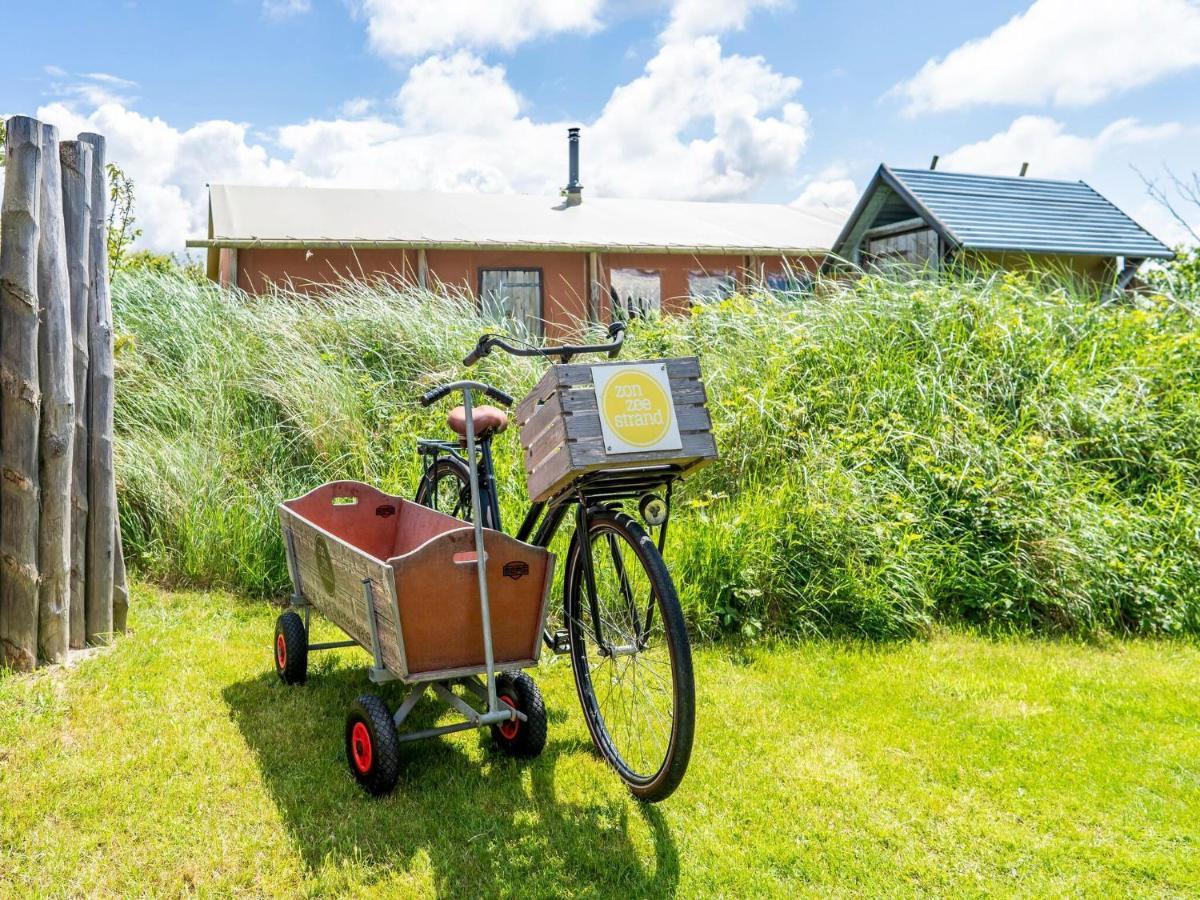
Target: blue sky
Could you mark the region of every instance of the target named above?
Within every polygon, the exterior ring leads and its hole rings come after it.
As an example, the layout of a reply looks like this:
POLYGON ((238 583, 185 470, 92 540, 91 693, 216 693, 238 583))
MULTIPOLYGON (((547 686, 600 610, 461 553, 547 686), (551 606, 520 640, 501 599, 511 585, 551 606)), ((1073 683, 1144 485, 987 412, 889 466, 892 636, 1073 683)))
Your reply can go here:
POLYGON ((584 125, 583 182, 593 193, 849 206, 878 163, 924 165, 937 152, 946 168, 1013 173, 1028 159, 1031 175, 1086 179, 1169 241, 1184 232, 1148 198, 1131 165, 1155 175, 1165 163, 1181 173, 1200 168, 1200 8, 1194 0, 1028 0, 1021 2, 819 3, 808 0, 290 0, 209 0, 204 4, 141 0, 22 4, 6 18, 15 34, 0 62, 0 112, 35 114, 71 133, 87 127, 109 135, 111 156, 135 177, 145 244, 173 252, 203 229, 206 181, 552 192, 565 181, 565 126, 584 125))

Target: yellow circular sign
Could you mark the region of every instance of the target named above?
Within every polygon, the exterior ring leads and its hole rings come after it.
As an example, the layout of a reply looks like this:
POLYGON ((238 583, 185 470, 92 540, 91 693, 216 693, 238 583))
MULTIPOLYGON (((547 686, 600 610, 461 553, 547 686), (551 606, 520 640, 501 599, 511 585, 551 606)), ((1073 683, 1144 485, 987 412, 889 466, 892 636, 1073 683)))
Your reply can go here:
POLYGON ((622 441, 635 447, 653 447, 665 438, 671 425, 673 410, 669 396, 657 380, 644 372, 637 370, 626 370, 612 377, 605 386, 601 400, 601 411, 610 429, 622 441))

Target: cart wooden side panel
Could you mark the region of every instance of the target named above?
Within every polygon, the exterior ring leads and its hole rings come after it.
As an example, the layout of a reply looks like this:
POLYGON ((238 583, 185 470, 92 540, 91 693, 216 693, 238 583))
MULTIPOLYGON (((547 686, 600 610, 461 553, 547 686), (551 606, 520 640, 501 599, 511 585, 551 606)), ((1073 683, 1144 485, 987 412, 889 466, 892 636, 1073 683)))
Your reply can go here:
MULTIPOLYGON (((463 672, 480 672, 484 665, 482 625, 473 527, 466 527, 437 536, 410 553, 388 561, 395 573, 399 612, 406 649, 407 679, 415 680, 449 677, 463 672)), ((544 550, 518 541, 502 533, 484 529, 484 542, 494 658, 498 668, 526 668, 537 663, 549 591, 553 582, 554 556, 544 550)))
POLYGON ((397 627, 390 567, 330 533, 312 524, 284 505, 279 510, 285 541, 290 531, 295 570, 292 574, 297 591, 306 602, 366 649, 372 646, 370 626, 362 582, 369 579, 375 608, 369 612, 374 616, 384 665, 393 672, 403 672, 403 651, 397 627))

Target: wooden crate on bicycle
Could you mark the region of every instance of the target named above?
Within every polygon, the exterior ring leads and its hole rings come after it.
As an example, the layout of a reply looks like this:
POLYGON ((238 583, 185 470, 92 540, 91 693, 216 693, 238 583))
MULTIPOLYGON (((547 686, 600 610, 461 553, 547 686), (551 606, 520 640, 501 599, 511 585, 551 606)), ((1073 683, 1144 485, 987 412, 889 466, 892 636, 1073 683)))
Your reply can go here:
POLYGON ((685 476, 718 457, 697 357, 614 363, 553 365, 517 409, 515 418, 520 428, 529 495, 534 502, 549 500, 584 474, 604 470, 674 466, 685 476))

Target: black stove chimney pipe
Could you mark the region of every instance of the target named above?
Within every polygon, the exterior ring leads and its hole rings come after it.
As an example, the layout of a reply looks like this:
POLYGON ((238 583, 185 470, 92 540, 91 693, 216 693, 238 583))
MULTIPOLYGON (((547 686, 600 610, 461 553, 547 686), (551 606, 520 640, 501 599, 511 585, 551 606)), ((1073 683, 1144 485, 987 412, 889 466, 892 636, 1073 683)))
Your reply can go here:
POLYGON ((579 205, 582 201, 582 191, 583 187, 579 180, 579 127, 570 127, 568 131, 569 153, 569 180, 565 190, 566 194, 566 201, 568 206, 579 205))

